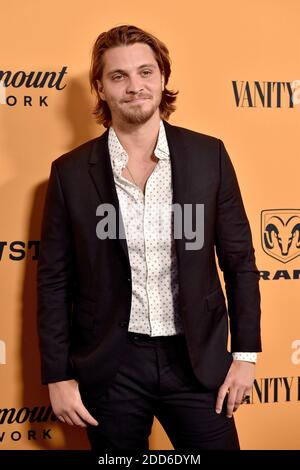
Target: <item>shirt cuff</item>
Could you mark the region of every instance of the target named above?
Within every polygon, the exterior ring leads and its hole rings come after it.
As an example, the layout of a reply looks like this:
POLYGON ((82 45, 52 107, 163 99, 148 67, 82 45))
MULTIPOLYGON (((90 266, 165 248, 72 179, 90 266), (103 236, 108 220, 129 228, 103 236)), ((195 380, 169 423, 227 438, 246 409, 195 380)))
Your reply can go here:
POLYGON ((247 353, 239 352, 233 352, 232 355, 234 360, 238 360, 250 362, 256 363, 257 361, 257 353, 253 352, 245 352, 247 353))

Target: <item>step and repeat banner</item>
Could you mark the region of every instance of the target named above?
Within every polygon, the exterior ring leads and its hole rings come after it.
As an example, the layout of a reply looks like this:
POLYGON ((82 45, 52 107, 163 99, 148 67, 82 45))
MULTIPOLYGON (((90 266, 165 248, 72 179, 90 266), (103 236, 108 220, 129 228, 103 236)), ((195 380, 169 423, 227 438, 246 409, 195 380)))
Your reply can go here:
MULTIPOLYGON (((58 422, 52 413, 46 387, 41 385, 36 319, 36 276, 42 212, 51 162, 60 155, 103 132, 104 128, 97 126, 92 115, 94 100, 90 93, 88 74, 93 43, 101 32, 125 23, 138 26, 154 34, 167 44, 172 60, 172 73, 168 88, 179 91, 176 112, 171 115, 170 123, 223 139, 236 170, 252 231, 258 267, 261 273, 263 352, 259 354, 256 378, 249 403, 242 405, 236 415, 242 449, 299 449, 300 353, 300 199, 299 191, 300 69, 298 61, 300 4, 298 0, 255 0, 251 2, 188 0, 184 2, 154 0, 142 4, 138 1, 54 0, 50 3, 36 0, 5 2, 1 0, 0 81, 6 85, 0 87, 0 153, 1 161, 0 184, 1 229, 0 244, 1 307, 0 328, 0 449, 89 449, 84 430, 68 427, 58 422)), ((151 449, 173 449, 159 422, 155 421, 150 440, 151 449)))

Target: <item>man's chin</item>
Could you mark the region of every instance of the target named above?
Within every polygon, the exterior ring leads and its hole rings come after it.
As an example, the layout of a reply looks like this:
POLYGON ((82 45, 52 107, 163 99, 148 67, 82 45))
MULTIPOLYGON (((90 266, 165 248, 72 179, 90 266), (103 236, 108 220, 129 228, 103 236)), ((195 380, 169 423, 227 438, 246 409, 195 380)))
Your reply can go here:
POLYGON ((137 112, 128 114, 124 114, 123 117, 124 121, 128 123, 129 124, 143 124, 147 122, 153 115, 155 111, 151 112, 137 112))

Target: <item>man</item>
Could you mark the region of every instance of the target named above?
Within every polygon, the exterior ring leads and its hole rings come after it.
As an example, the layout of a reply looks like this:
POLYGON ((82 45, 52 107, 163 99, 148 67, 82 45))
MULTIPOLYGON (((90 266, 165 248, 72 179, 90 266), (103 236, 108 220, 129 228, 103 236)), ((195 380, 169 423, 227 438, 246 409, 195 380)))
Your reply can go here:
POLYGON ((234 170, 223 143, 219 139, 169 124, 166 120, 175 109, 176 93, 166 89, 170 74, 170 61, 167 47, 152 35, 134 26, 124 25, 101 34, 94 45, 90 79, 98 99, 95 111, 98 121, 108 129, 103 134, 55 160, 52 165, 44 213, 38 271, 39 325, 43 383, 48 384, 53 410, 62 422, 86 427, 92 450, 146 450, 154 416, 158 418, 176 449, 240 449, 233 415, 252 387, 255 373, 256 352, 260 351, 260 295, 251 234, 234 170), (215 248, 220 267, 224 274, 231 334, 231 353, 227 351, 227 309, 216 267, 215 248), (191 242, 190 231, 181 230, 185 225, 197 228, 198 240, 191 242), (182 219, 175 219, 175 206, 181 208, 182 219))

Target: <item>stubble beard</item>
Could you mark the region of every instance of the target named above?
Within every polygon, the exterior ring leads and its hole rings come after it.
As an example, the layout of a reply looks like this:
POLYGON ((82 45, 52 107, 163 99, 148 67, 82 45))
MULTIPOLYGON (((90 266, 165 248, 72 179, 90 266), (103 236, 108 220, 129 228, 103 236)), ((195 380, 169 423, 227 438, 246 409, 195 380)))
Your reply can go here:
POLYGON ((159 99, 154 102, 151 97, 150 101, 152 104, 150 108, 146 103, 145 108, 147 105, 147 109, 143 109, 144 103, 133 105, 135 104, 130 104, 124 103, 124 105, 119 108, 119 118, 124 122, 128 124, 143 124, 147 122, 154 114, 158 108, 161 101, 161 95, 159 99))

